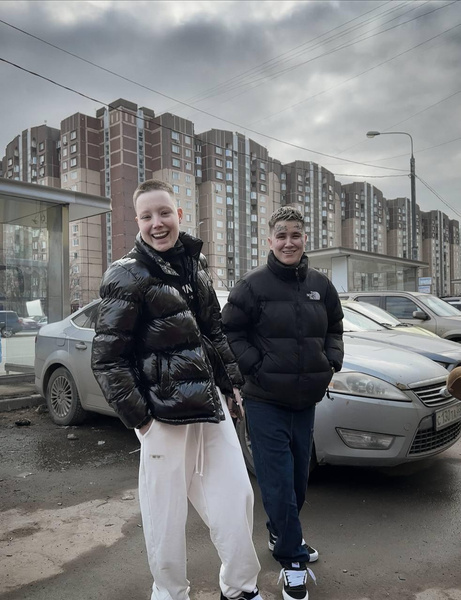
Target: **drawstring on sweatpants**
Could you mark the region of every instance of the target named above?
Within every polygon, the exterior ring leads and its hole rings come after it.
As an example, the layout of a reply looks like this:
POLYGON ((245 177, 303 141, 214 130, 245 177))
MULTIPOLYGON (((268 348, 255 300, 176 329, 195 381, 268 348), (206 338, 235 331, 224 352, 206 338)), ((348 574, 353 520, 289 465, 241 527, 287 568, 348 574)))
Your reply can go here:
POLYGON ((195 468, 195 473, 200 475, 198 476, 203 476, 204 462, 204 444, 203 427, 203 423, 200 423, 199 426, 197 445, 196 459, 195 468))

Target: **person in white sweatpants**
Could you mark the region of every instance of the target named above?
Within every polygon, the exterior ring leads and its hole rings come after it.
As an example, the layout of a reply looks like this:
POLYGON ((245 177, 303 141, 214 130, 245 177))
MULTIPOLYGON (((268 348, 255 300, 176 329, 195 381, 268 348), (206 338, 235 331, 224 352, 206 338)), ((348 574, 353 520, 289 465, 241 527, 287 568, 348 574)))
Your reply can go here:
POLYGON ((210 530, 211 539, 216 548, 222 563, 220 574, 220 588, 225 597, 234 598, 243 590, 255 590, 260 567, 252 541, 253 517, 253 493, 236 433, 225 402, 221 402, 227 418, 218 424, 210 423, 192 424, 174 427, 154 420, 144 436, 136 430, 141 443, 141 451, 139 475, 139 494, 144 532, 150 568, 154 579, 152 600, 188 600, 189 582, 186 575, 186 547, 185 530, 189 500, 210 530))
POLYGON ((189 600, 189 584, 186 571, 186 546, 185 533, 189 500, 208 527, 222 564, 219 575, 221 600, 262 600, 256 583, 260 567, 252 541, 253 513, 253 493, 232 419, 241 416, 243 411, 239 388, 244 383, 235 358, 222 329, 220 308, 202 251, 202 241, 180 230, 182 211, 177 205, 171 184, 157 180, 149 180, 140 184, 134 193, 133 200, 139 229, 133 250, 109 266, 102 280, 92 350, 92 370, 106 399, 126 426, 135 430, 141 445, 139 480, 139 495, 148 560, 153 577, 152 600, 189 600))

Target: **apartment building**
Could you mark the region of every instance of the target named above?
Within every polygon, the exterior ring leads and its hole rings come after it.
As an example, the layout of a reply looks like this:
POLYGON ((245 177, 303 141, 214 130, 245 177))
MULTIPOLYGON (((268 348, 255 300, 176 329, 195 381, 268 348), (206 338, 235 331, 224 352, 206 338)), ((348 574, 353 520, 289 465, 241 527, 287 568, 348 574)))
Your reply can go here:
POLYGON ((387 254, 387 210, 386 203, 381 190, 366 182, 355 182, 350 184, 342 185, 341 192, 342 218, 342 245, 359 250, 383 254, 387 254))
MULTIPOLYGON (((157 116, 153 111, 122 98, 97 111, 95 117, 77 113, 64 119, 58 129, 43 125, 25 130, 8 144, 1 165, 0 176, 92 194, 107 196, 112 199, 112 214, 75 221, 70 226, 70 274, 72 307, 82 306, 98 295, 101 276, 109 263, 124 255, 132 246, 137 230, 131 195, 139 183, 153 177, 168 181, 173 186, 178 205, 183 211, 182 229, 202 239, 216 288, 230 288, 249 270, 266 262, 268 251, 268 221, 273 211, 281 205, 295 206, 304 215, 307 235, 306 251, 343 246, 367 252, 412 258, 411 200, 404 197, 386 200, 379 189, 364 181, 342 185, 329 170, 313 162, 296 160, 286 164, 270 157, 265 147, 239 133, 215 129, 196 134, 193 122, 170 113, 157 116)), ((450 281, 460 278, 459 225, 438 211, 421 214, 417 206, 418 258, 431 264, 424 274, 434 276, 434 289, 440 294, 455 293, 450 281)), ((45 261, 47 254, 45 211, 30 234, 31 261, 45 261)), ((19 257, 14 226, 10 225, 1 232, 0 249, 3 261, 19 257)))
MULTIPOLYGON (((409 198, 403 197, 392 199, 387 199, 387 250, 388 255, 412 259, 412 252, 413 236, 411 202, 409 198)), ((418 259, 421 261, 422 249, 421 212, 418 204, 416 205, 416 245, 418 249, 418 259)))
POLYGON ((281 176, 281 199, 282 205, 292 205, 303 214, 306 225, 307 240, 306 249, 308 251, 316 249, 332 247, 341 245, 341 213, 340 198, 335 189, 335 179, 333 173, 315 163, 306 161, 294 161, 294 162, 283 165, 281 176))
MULTIPOLYGON (((62 120, 60 130, 61 134, 60 143, 61 148, 60 175, 62 188, 95 195, 101 195, 100 176, 100 143, 101 127, 99 119, 81 113, 77 113, 62 120)), ((99 287, 103 271, 102 266, 102 220, 106 216, 96 216, 72 222, 70 226, 69 239, 69 266, 70 298, 72 310, 84 305, 99 296, 99 287)))
MULTIPOLYGON (((439 296, 450 295, 452 291, 451 281, 453 272, 453 268, 451 259, 456 247, 451 241, 457 239, 453 236, 450 236, 450 230, 453 231, 454 227, 450 228, 450 220, 447 215, 437 210, 421 212, 422 230, 422 261, 429 263, 429 268, 423 269, 422 276, 428 276, 432 277, 432 293, 439 296)), ((457 249, 457 253, 459 257, 459 226, 458 224, 457 249)))
POLYGON ((273 161, 269 156, 266 148, 240 134, 229 131, 213 129, 197 135, 197 142, 201 146, 197 158, 201 164, 201 179, 199 187, 199 234, 204 242, 204 252, 207 256, 210 271, 218 288, 232 288, 236 281, 249 270, 265 262, 268 252, 268 219, 279 202, 280 190, 277 173, 272 168, 273 161))

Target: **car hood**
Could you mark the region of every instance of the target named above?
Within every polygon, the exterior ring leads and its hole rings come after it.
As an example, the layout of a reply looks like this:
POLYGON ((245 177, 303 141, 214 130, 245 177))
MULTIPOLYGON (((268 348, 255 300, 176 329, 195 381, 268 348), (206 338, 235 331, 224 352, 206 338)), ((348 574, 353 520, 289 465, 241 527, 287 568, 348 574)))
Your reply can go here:
POLYGON ((345 332, 343 337, 351 339, 367 340, 381 344, 386 344, 390 346, 404 350, 408 350, 424 356, 434 361, 443 362, 449 364, 456 364, 461 362, 461 344, 444 339, 437 336, 432 336, 422 339, 417 337, 412 333, 408 333, 404 330, 385 330, 381 331, 345 332))
POLYGON ((345 353, 343 365, 343 370, 356 371, 368 374, 379 378, 399 387, 407 387, 414 384, 447 377, 446 369, 429 358, 407 350, 401 350, 397 348, 370 340, 361 339, 344 335, 344 342, 345 353))

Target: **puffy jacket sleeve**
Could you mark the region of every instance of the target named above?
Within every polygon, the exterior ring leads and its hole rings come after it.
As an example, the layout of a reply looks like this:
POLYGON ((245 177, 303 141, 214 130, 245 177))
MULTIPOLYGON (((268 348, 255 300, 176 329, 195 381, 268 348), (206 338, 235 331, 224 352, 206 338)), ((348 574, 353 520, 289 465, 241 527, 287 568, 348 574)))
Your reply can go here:
POLYGON ((325 301, 328 319, 328 326, 324 348, 329 361, 336 371, 340 371, 342 367, 344 354, 343 335, 343 313, 340 300, 337 292, 331 281, 329 281, 325 301))
POLYGON ((135 333, 141 314, 142 292, 133 275, 123 266, 115 264, 108 269, 103 278, 100 290, 101 300, 98 308, 92 352, 92 366, 93 372, 106 400, 117 413, 128 428, 139 427, 150 418, 146 401, 142 393, 135 365, 136 347, 135 333))
POLYGON ((236 359, 232 351, 227 338, 223 331, 221 309, 210 277, 207 270, 206 258, 202 255, 200 261, 202 269, 199 273, 199 308, 198 323, 202 333, 211 341, 221 360, 226 370, 226 372, 231 382, 233 387, 240 387, 244 381, 239 369, 236 359))
POLYGON ((249 333, 252 329, 252 325, 257 322, 258 316, 258 308, 256 299, 245 279, 241 279, 232 290, 229 295, 227 303, 223 309, 222 315, 224 331, 228 339, 232 349, 236 357, 243 376, 253 373, 258 365, 261 361, 261 356, 259 351, 250 341, 249 333))

